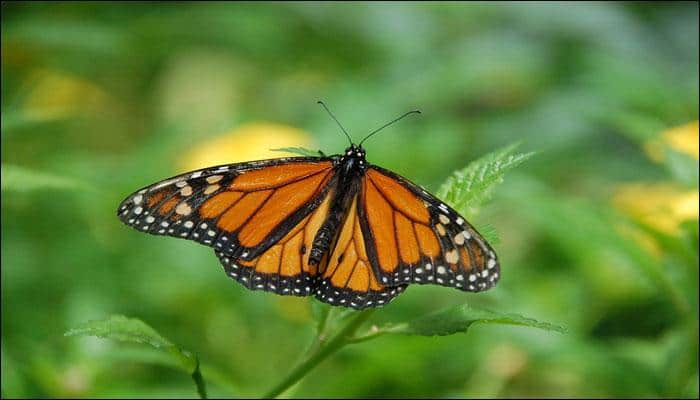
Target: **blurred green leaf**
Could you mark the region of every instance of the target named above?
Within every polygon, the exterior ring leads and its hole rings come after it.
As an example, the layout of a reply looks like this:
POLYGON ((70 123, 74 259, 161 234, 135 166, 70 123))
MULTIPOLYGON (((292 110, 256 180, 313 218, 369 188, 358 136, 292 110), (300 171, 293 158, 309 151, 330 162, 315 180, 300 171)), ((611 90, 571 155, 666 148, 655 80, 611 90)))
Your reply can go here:
POLYGON ((672 176, 681 183, 689 187, 698 187, 699 179, 698 161, 686 154, 681 153, 667 147, 665 150, 665 164, 672 176))
MULTIPOLYGON (((135 346, 133 347, 124 347, 117 349, 111 349, 105 353, 105 357, 111 361, 125 362, 124 361, 144 363, 163 366, 176 369, 181 369, 181 365, 178 359, 174 357, 169 353, 156 348, 144 346, 135 346)), ((200 369, 203 375, 207 375, 207 381, 225 389, 232 394, 237 394, 239 389, 230 382, 230 376, 226 373, 215 366, 204 362, 200 362, 200 369)))
POLYGON ((71 189, 86 188, 86 185, 70 178, 55 175, 37 171, 14 165, 6 164, 2 164, 1 169, 1 189, 4 193, 6 191, 25 192, 34 190, 49 189, 71 189))
POLYGON ((273 151, 286 152, 300 155, 305 156, 318 157, 322 154, 320 150, 315 151, 301 147, 288 147, 284 148, 280 148, 270 149, 273 151))
POLYGON ((87 322, 66 332, 64 336, 93 336, 101 338, 133 343, 146 344, 158 349, 165 351, 177 359, 181 368, 190 374, 195 382, 200 397, 206 398, 206 391, 197 356, 180 348, 161 335, 154 329, 139 319, 131 318, 120 315, 113 315, 108 319, 87 322))
POLYGON ((658 137, 659 133, 664 131, 667 127, 661 119, 654 115, 628 112, 613 113, 615 114, 605 113, 599 117, 605 122, 608 122, 617 128, 620 133, 641 144, 658 137))
POLYGON ((390 325, 383 328, 379 328, 379 332, 388 333, 426 336, 445 335, 451 335, 456 333, 465 332, 475 323, 489 323, 525 326, 562 333, 567 333, 564 327, 514 314, 503 314, 485 310, 474 309, 467 305, 461 305, 442 310, 405 323, 390 325))
POLYGON ((315 320, 319 320, 324 318, 331 306, 328 304, 320 301, 315 298, 311 298, 309 303, 311 310, 311 314, 315 320))
MULTIPOLYGON (((174 345, 141 320, 120 315, 115 315, 106 320, 90 321, 83 324, 66 332, 64 336, 92 336, 126 342, 147 344, 156 348, 170 350, 174 345)), ((184 359, 189 359, 189 356, 184 359)))
POLYGON ((479 232, 486 241, 492 245, 496 245, 500 243, 500 237, 495 227, 488 223, 484 223, 479 228, 479 232))
POLYGON ((0 128, 4 137, 11 131, 29 128, 44 123, 55 122, 64 118, 63 116, 54 114, 37 112, 33 113, 21 112, 14 109, 6 109, 2 111, 3 118, 0 121, 0 128))
POLYGON ((461 213, 467 214, 469 210, 473 212, 482 202, 488 199, 494 186, 502 182, 504 174, 531 157, 535 153, 514 153, 519 144, 515 143, 488 154, 472 162, 464 169, 454 172, 438 190, 437 196, 461 213))
POLYGON ((30 43, 34 46, 47 49, 59 49, 97 56, 124 54, 129 48, 130 43, 128 39, 131 33, 116 26, 112 26, 84 18, 71 20, 53 18, 49 16, 45 18, 28 18, 20 23, 10 23, 2 32, 13 38, 11 43, 30 43))

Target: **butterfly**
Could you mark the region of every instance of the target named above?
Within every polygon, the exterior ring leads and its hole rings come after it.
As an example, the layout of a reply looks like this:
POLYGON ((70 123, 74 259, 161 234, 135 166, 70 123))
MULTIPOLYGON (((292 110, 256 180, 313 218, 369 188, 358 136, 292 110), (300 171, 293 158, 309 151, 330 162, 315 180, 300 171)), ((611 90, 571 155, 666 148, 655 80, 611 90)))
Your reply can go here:
POLYGON ((493 249, 469 222, 456 211, 420 187, 397 174, 368 162, 362 143, 377 132, 408 115, 419 111, 411 111, 372 132, 356 145, 324 103, 320 102, 351 142, 342 154, 329 156, 281 158, 215 166, 185 173, 145 187, 128 196, 119 206, 117 213, 122 222, 142 232, 192 240, 213 248, 227 275, 251 290, 262 290, 282 295, 313 296, 325 303, 359 309, 383 306, 405 290, 409 284, 436 284, 470 292, 479 292, 493 287, 500 278, 499 262, 493 249))

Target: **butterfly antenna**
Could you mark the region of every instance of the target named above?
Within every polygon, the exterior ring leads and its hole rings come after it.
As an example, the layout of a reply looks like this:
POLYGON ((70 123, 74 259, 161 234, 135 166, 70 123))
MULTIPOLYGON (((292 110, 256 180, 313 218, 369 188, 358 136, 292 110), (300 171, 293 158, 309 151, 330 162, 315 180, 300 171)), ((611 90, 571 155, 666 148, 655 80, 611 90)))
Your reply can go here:
POLYGON ((361 146, 363 142, 369 138, 383 129, 412 114, 421 114, 421 110, 414 110, 408 112, 384 125, 372 132, 363 139, 360 141, 359 145, 361 146))
POLYGON ((317 103, 323 106, 323 107, 332 118, 336 122, 348 139, 351 145, 353 144, 352 141, 351 137, 349 135, 337 119, 329 109, 324 102, 319 100, 317 103))

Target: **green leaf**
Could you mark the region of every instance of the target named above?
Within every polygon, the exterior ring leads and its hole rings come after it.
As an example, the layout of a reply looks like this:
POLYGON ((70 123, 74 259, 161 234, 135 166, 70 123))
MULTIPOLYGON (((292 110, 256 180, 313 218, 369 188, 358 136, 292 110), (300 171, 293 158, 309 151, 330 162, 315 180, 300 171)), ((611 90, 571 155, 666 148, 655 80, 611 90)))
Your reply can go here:
POLYGON ((66 332, 64 336, 93 336, 105 339, 110 339, 122 342, 145 344, 164 351, 176 360, 179 367, 190 374, 195 382, 200 397, 206 398, 206 391, 197 356, 175 345, 141 320, 120 315, 113 315, 108 319, 87 322, 66 332))
POLYGON ((694 187, 698 187, 699 179, 698 161, 686 154, 674 150, 666 146, 665 151, 665 165, 673 177, 682 184, 690 188, 694 187))
POLYGON ((2 113, 3 117, 0 121, 0 129, 4 138, 13 131, 30 128, 45 123, 49 123, 61 120, 65 116, 50 113, 19 111, 10 107, 9 109, 3 109, 2 113))
POLYGON ((486 223, 479 226, 479 231, 482 236, 486 241, 492 245, 496 245, 500 243, 500 237, 497 232, 495 227, 490 224, 486 223))
POLYGON ((72 179, 40 172, 9 164, 2 164, 1 169, 1 183, 0 187, 3 192, 7 191, 24 192, 43 189, 69 189, 86 188, 84 185, 72 179))
POLYGON ((316 321, 320 320, 326 317, 326 315, 331 306, 316 299, 312 297, 309 302, 310 306, 311 314, 316 321))
POLYGON ((387 326, 380 328, 378 333, 387 333, 430 336, 441 335, 449 335, 461 332, 466 332, 474 323, 491 323, 526 326, 551 331, 566 333, 566 329, 563 327, 514 314, 503 314, 485 310, 474 309, 465 304, 445 309, 416 319, 408 322, 387 326))
POLYGON ((287 147, 285 148, 280 148, 270 149, 274 151, 284 152, 296 154, 304 156, 309 156, 314 157, 325 156, 320 150, 316 150, 316 151, 308 149, 301 147, 287 147))
POLYGON ((466 167, 453 173, 441 187, 438 191, 438 196, 459 212, 465 214, 472 214, 479 205, 490 197, 493 187, 503 181, 504 174, 532 156, 535 153, 514 153, 519 144, 515 143, 488 154, 472 162, 466 167))

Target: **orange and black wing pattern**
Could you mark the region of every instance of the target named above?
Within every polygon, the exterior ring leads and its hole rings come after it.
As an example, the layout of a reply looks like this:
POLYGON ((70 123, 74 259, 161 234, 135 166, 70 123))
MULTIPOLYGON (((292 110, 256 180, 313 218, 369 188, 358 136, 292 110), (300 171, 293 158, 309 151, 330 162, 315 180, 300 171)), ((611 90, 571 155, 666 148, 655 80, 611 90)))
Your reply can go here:
POLYGON ((365 237, 365 246, 379 282, 390 287, 411 283, 422 284, 436 284, 474 292, 486 290, 495 285, 500 276, 499 265, 495 252, 479 233, 458 213, 427 192, 404 178, 382 168, 371 166, 366 172, 362 188, 359 212, 362 230, 365 237))
POLYGON ((332 189, 318 208, 296 225, 287 235, 259 256, 250 261, 238 260, 230 255, 220 251, 216 252, 228 275, 252 290, 262 290, 284 295, 306 296, 314 295, 320 300, 330 304, 351 307, 358 309, 385 304, 402 291, 406 286, 388 287, 379 284, 372 270, 364 248, 364 242, 354 208, 350 210, 340 232, 336 243, 318 265, 310 265, 309 260, 309 253, 315 236, 330 211, 330 202, 334 194, 332 189))
POLYGON ((283 239, 287 239, 292 230, 300 226, 325 200, 334 179, 333 161, 329 159, 310 157, 294 157, 218 166, 186 173, 160 182, 137 191, 123 201, 117 211, 119 218, 126 224, 138 230, 157 235, 165 235, 193 240, 245 261, 256 260, 273 245, 283 239))
POLYGON ((360 309, 385 305, 412 284, 436 284, 474 292, 483 291, 495 285, 499 278, 499 265, 494 251, 476 230, 459 214, 427 192, 392 172, 365 163, 363 150, 353 145, 345 154, 329 157, 295 157, 217 166, 183 174, 144 188, 127 197, 118 208, 118 216, 125 224, 144 232, 193 240, 213 248, 228 275, 251 290, 263 290, 282 295, 313 296, 326 303, 360 309))
POLYGON ((319 273, 319 281, 316 296, 319 300, 334 305, 346 306, 358 309, 381 306, 390 301, 405 289, 406 285, 401 284, 388 286, 379 282, 367 251, 367 241, 362 229, 358 212, 358 203, 359 195, 356 195, 345 217, 345 221, 340 229, 337 240, 329 253, 328 259, 319 273))
POLYGON ((216 254, 228 275, 250 289, 268 291, 282 295, 308 296, 314 293, 318 276, 319 266, 310 264, 308 256, 315 236, 328 214, 334 191, 331 189, 325 193, 319 206, 297 223, 279 240, 253 259, 247 260, 235 256, 222 251, 217 250, 216 254))

